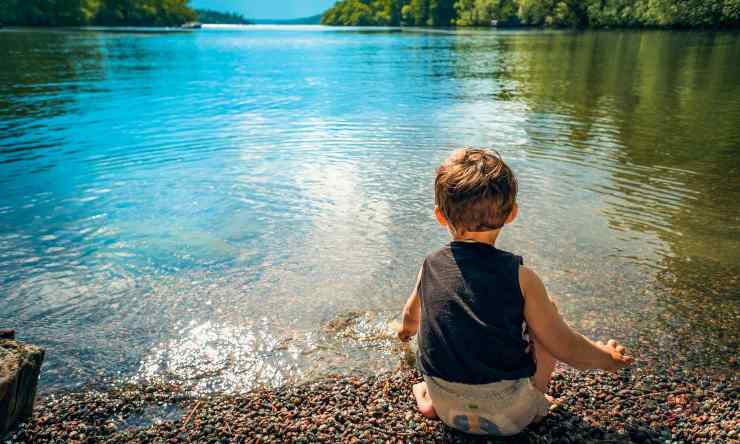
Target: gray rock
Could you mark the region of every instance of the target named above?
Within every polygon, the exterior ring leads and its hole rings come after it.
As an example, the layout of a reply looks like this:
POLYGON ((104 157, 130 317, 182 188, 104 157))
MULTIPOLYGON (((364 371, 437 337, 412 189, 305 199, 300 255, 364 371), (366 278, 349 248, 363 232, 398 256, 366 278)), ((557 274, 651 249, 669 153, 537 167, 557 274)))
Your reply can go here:
POLYGON ((34 346, 24 344, 8 339, 0 339, 0 438, 6 433, 17 423, 31 416, 35 399, 38 379, 44 355, 44 350, 34 346))

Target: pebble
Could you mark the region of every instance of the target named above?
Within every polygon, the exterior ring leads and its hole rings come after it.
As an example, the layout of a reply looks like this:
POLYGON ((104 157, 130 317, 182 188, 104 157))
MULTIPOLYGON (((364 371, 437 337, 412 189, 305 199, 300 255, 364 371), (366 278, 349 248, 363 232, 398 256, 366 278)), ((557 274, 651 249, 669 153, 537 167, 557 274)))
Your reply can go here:
MULTIPOLYGON (((63 441, 124 443, 133 442, 427 442, 484 443, 486 439, 456 432, 438 421, 423 417, 416 411, 411 386, 422 379, 414 369, 403 368, 375 376, 330 376, 308 383, 256 390, 238 395, 217 394, 195 397, 178 386, 114 386, 52 395, 39 399, 33 419, 17 428, 9 437, 10 442, 59 442, 63 441), (176 406, 182 414, 177 418, 150 418, 137 426, 126 426, 126 418, 143 416, 149 407, 165 404, 176 406)), ((559 368, 553 378, 549 393, 557 400, 545 420, 526 429, 515 438, 515 442, 548 443, 592 442, 643 443, 686 442, 709 443, 723 442, 738 443, 737 432, 740 428, 740 401, 737 396, 738 375, 708 376, 711 372, 669 372, 640 367, 618 374, 559 368)))

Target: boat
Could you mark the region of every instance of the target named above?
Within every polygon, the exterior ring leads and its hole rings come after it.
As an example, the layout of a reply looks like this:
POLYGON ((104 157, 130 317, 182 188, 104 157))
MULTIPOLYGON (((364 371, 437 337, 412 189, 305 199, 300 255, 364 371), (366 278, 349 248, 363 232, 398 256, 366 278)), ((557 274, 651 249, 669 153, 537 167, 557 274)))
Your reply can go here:
POLYGON ((202 28, 202 24, 198 22, 188 22, 181 25, 181 28, 186 29, 200 29, 202 28))

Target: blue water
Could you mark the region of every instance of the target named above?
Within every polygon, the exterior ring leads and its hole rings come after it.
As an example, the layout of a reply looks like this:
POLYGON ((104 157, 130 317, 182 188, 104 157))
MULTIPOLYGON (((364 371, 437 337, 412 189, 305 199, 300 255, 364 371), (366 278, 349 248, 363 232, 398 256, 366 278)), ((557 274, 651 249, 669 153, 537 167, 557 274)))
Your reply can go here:
POLYGON ((516 251, 541 274, 570 322, 589 334, 619 336, 648 356, 663 346, 682 346, 675 359, 720 368, 737 342, 740 296, 740 78, 737 71, 740 43, 737 33, 639 32, 539 32, 379 30, 255 26, 244 28, 212 28, 194 32, 127 32, 7 29, 0 32, 0 326, 17 327, 21 338, 48 348, 42 379, 45 391, 105 379, 169 378, 187 381, 202 390, 244 390, 261 383, 278 384, 336 371, 378 371, 393 367, 398 359, 392 341, 380 338, 403 304, 423 257, 447 239, 432 217, 432 182, 435 168, 453 148, 471 145, 497 148, 520 176, 522 216, 504 233, 501 246, 516 251), (359 312, 351 334, 338 336, 321 325, 350 312, 359 312), (701 341, 685 332, 701 330, 701 341))

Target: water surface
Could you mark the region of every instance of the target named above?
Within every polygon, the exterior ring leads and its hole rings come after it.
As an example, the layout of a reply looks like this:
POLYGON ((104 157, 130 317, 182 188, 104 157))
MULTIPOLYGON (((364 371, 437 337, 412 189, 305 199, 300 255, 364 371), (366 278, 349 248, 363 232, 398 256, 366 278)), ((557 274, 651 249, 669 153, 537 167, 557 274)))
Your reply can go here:
POLYGON ((253 26, 182 33, 5 29, 0 34, 0 326, 17 327, 21 338, 48 348, 42 379, 46 390, 113 378, 170 378, 189 382, 200 390, 243 390, 260 383, 279 384, 336 371, 377 371, 396 366, 398 355, 383 334, 405 300, 424 256, 448 240, 431 215, 433 169, 455 147, 470 145, 497 148, 519 175, 521 215, 503 234, 500 247, 517 252, 542 276, 567 319, 587 334, 624 338, 645 365, 678 365, 705 370, 731 371, 740 329, 740 59, 740 34, 697 32, 539 32, 380 30, 253 26), (348 332, 338 335, 326 323, 355 312, 348 332))

